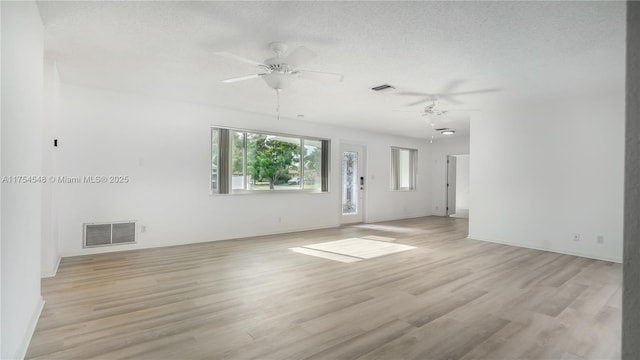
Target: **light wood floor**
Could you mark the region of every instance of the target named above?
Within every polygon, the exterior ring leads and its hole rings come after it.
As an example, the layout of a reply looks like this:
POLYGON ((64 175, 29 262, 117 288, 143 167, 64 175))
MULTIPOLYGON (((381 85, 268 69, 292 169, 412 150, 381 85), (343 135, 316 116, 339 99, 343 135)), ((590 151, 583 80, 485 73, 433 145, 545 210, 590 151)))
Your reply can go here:
POLYGON ((613 359, 620 358, 621 288, 621 268, 619 264, 465 239, 468 220, 431 217, 341 228, 63 259, 56 277, 43 280, 43 292, 46 303, 26 358, 69 359, 103 358, 108 359, 358 359, 613 359), (352 263, 345 263, 294 253, 287 248, 366 235, 394 237, 397 243, 411 245, 418 249, 352 263))

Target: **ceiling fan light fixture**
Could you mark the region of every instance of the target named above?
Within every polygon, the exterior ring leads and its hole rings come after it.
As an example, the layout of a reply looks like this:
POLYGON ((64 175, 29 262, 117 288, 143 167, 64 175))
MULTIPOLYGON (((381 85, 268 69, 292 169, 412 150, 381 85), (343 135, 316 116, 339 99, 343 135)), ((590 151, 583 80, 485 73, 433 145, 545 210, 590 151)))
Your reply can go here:
POLYGON ((451 129, 449 129, 441 131, 441 134, 446 135, 451 135, 455 134, 455 131, 451 129))
POLYGON ((264 79, 268 86, 276 90, 280 90, 284 89, 288 87, 292 84, 295 79, 296 78, 285 73, 275 72, 266 74, 262 75, 263 80, 264 79))

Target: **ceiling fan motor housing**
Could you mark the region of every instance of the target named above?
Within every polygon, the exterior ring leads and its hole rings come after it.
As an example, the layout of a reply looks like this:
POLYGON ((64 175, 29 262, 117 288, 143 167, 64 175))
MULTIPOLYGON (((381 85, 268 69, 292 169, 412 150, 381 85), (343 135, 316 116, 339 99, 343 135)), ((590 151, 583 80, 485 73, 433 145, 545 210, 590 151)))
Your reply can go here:
POLYGON ((284 73, 289 73, 292 71, 291 67, 287 64, 282 61, 285 59, 278 57, 273 57, 275 58, 270 58, 264 61, 265 65, 267 66, 270 71, 276 71, 284 73))
POLYGON ((277 41, 269 44, 271 50, 273 51, 279 56, 285 53, 288 49, 288 45, 282 42, 278 41, 277 41))

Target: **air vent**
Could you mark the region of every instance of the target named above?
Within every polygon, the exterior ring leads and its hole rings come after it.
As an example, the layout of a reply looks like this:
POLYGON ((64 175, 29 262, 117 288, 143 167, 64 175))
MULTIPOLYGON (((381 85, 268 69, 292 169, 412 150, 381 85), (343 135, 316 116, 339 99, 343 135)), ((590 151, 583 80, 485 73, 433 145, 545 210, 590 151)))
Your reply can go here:
POLYGON ((136 243, 135 235, 136 231, 136 225, 135 221, 125 221, 127 222, 105 223, 89 223, 83 224, 84 232, 83 248, 111 245, 126 244, 136 243))
POLYGON ((392 86, 387 84, 382 84, 384 85, 381 85, 374 87, 371 88, 372 90, 377 92, 382 91, 388 91, 393 90, 396 88, 392 86))

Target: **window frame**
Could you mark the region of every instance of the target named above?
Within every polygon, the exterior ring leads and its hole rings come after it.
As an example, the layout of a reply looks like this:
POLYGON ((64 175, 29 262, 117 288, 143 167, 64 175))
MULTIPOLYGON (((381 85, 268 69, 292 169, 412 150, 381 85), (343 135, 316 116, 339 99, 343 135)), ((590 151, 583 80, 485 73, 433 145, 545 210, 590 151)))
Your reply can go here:
MULTIPOLYGON (((288 193, 323 194, 331 192, 330 182, 331 176, 331 169, 330 165, 331 155, 331 139, 318 137, 277 132, 215 125, 209 126, 210 136, 210 169, 209 190, 210 196, 219 196, 257 194, 288 193), (213 179, 213 159, 214 149, 213 138, 214 130, 226 130, 229 132, 228 147, 229 147, 227 164, 231 169, 233 158, 232 152, 233 132, 239 132, 243 133, 244 142, 243 149, 243 163, 244 181, 245 187, 248 185, 247 180, 247 134, 251 133, 268 136, 296 138, 300 141, 300 153, 299 176, 302 180, 299 188, 293 189, 256 190, 246 189, 233 189, 232 180, 232 171, 228 170, 229 181, 228 188, 229 193, 220 193, 220 162, 221 152, 219 148, 217 151, 218 160, 217 167, 217 184, 215 192, 212 185, 213 179), (321 170, 321 173, 326 173, 326 178, 320 177, 321 185, 320 189, 304 189, 304 144, 305 140, 318 141, 322 144, 326 140, 326 151, 322 145, 320 148, 321 154, 321 166, 325 166, 326 170, 321 170), (323 182, 326 182, 326 190, 322 191, 323 182)), ((218 143, 220 134, 218 131, 218 143)))
POLYGON ((390 157, 390 187, 391 191, 406 192, 413 192, 417 191, 418 158, 418 149, 403 147, 391 146, 390 157), (395 162, 401 160, 399 155, 401 150, 409 151, 409 172, 408 176, 409 180, 409 187, 400 187, 399 180, 401 174, 396 174, 396 167, 399 171, 399 164, 396 166, 395 162), (398 152, 398 157, 394 156, 396 151, 398 152))

